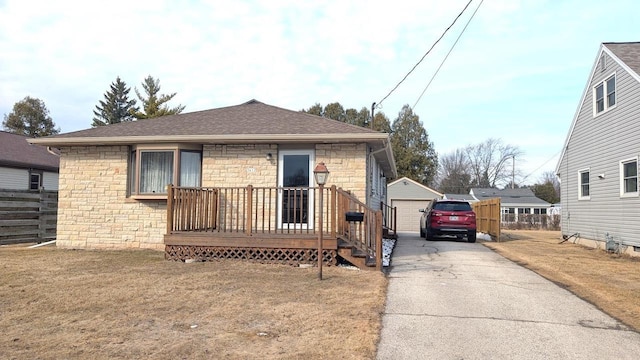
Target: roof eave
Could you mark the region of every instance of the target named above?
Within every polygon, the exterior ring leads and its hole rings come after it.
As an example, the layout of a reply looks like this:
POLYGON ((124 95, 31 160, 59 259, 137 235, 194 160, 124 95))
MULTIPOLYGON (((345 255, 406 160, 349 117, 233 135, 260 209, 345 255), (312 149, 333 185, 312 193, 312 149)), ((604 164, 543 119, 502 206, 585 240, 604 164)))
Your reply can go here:
POLYGON ((148 136, 95 137, 54 137, 34 138, 26 139, 29 143, 38 145, 62 147, 67 146, 118 145, 124 145, 148 143, 174 143, 231 144, 254 143, 302 143, 317 142, 324 143, 347 142, 369 142, 373 143, 380 142, 380 148, 384 147, 389 134, 383 133, 340 133, 338 134, 267 134, 205 135, 148 136))

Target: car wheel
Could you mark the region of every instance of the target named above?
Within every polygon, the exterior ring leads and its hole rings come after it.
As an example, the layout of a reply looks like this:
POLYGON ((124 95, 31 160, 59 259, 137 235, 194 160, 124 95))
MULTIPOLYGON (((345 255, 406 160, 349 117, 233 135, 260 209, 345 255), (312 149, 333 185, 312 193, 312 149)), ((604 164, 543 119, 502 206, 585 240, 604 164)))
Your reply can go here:
POLYGON ((432 241, 433 239, 433 235, 434 237, 432 230, 431 232, 429 228, 426 229, 425 239, 429 241, 432 241))
POLYGON ((474 231, 470 231, 467 236, 467 241, 470 243, 475 243, 476 241, 476 232, 474 231))

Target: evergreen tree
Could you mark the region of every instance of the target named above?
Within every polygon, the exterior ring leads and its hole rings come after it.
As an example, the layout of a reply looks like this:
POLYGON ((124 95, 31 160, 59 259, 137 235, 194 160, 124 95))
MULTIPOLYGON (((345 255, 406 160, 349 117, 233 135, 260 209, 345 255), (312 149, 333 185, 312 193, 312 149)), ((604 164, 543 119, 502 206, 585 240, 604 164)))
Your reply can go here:
POLYGON ((417 115, 415 115, 409 105, 405 105, 399 113, 398 118, 393 122, 392 129, 391 141, 399 177, 405 176, 428 186, 433 182, 438 166, 438 159, 432 142, 429 141, 428 135, 422 123, 417 115))
POLYGON ((174 107, 170 107, 166 104, 178 93, 173 93, 169 95, 163 94, 159 94, 160 90, 160 83, 159 79, 155 79, 150 75, 145 78, 142 84, 146 96, 141 95, 137 88, 135 90, 137 96, 142 104, 143 112, 137 111, 133 111, 132 114, 136 119, 145 119, 158 117, 168 115, 179 114, 184 110, 185 106, 181 105, 174 107))
POLYGON ((122 80, 118 77, 110 86, 110 90, 104 94, 105 101, 99 101, 99 105, 96 105, 96 110, 93 111, 94 115, 92 126, 94 127, 101 126, 123 122, 127 122, 135 120, 135 118, 132 114, 140 109, 134 105, 136 105, 136 100, 127 98, 130 90, 122 80))
POLYGON ((322 106, 318 103, 315 104, 307 110, 304 110, 303 108, 302 112, 308 113, 313 115, 322 116, 323 114, 323 110, 322 106))
POLYGON ((26 96, 24 99, 14 104, 12 112, 4 115, 3 127, 10 132, 34 138, 56 134, 60 132, 60 128, 56 129, 55 124, 49 114, 49 111, 42 100, 26 96))

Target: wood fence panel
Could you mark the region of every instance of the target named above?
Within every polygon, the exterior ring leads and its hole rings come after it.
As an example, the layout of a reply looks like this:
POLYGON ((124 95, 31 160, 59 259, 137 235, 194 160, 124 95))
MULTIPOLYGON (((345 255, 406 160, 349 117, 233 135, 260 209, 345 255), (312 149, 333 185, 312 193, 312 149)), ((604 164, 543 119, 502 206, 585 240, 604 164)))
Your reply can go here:
POLYGON ((472 205, 473 209, 476 214, 477 226, 477 231, 488 234, 493 237, 496 241, 500 241, 501 216, 500 199, 498 198, 494 198, 473 203, 472 205))
POLYGON ((40 192, 11 190, 0 190, 0 245, 30 242, 42 242, 55 239, 56 235, 57 215, 58 193, 54 191, 44 191, 40 192))

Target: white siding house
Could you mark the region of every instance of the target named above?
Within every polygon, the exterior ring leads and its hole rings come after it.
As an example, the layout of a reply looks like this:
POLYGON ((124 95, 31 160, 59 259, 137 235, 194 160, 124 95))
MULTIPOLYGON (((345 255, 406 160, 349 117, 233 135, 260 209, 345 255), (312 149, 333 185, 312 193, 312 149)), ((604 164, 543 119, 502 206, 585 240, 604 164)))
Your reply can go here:
POLYGON ((32 145, 27 142, 27 137, 3 131, 0 131, 0 189, 9 190, 38 190, 42 189, 56 191, 58 190, 59 156, 56 150, 50 149, 45 146, 32 145))
POLYGON ((574 235, 580 242, 603 248, 615 247, 629 252, 640 251, 640 198, 638 188, 638 161, 640 154, 640 42, 626 43, 604 43, 600 46, 564 145, 556 171, 562 182, 561 202, 562 206, 562 233, 566 236, 574 235))

